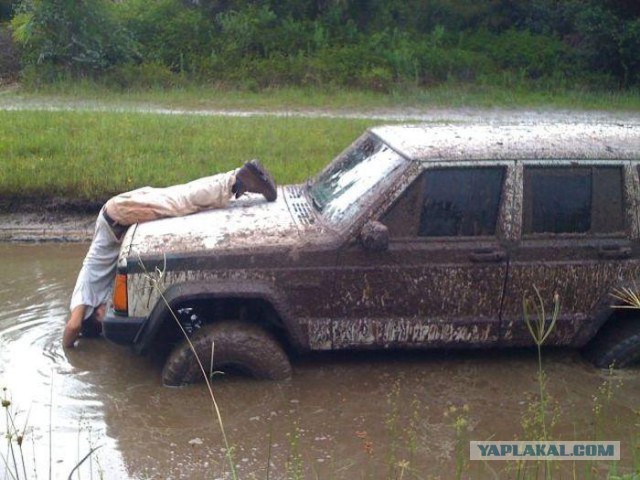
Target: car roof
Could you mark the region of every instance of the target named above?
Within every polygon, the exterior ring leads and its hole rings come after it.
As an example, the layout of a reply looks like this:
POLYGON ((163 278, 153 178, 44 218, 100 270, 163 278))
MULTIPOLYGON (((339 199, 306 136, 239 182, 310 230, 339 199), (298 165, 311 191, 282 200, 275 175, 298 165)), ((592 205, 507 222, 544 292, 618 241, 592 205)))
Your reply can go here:
POLYGON ((556 124, 518 125, 395 125, 374 127, 369 130, 391 147, 410 159, 420 161, 448 161, 502 159, 591 159, 598 160, 617 159, 640 160, 640 125, 556 124))

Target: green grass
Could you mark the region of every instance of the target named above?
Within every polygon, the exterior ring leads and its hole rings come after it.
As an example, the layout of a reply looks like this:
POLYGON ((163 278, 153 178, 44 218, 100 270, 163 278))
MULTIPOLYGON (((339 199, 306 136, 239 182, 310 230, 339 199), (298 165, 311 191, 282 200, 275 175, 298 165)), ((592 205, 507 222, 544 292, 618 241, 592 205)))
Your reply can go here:
POLYGON ((147 185, 161 186, 179 183, 203 176, 236 168, 248 159, 259 158, 272 172, 279 183, 300 182, 317 172, 375 121, 358 120, 254 117, 250 118, 157 115, 140 113, 0 111, 0 123, 3 127, 0 139, 0 192, 6 196, 56 196, 100 202, 115 193, 147 185))

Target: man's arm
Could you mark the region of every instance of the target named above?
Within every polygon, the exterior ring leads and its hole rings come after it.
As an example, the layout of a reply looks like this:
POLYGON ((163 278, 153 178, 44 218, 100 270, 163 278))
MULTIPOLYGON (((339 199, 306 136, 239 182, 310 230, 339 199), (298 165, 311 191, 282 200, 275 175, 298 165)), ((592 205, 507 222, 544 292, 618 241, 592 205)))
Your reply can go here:
POLYGON ((81 332, 82 326, 82 322, 84 318, 86 307, 85 305, 79 305, 73 309, 65 327, 63 335, 63 347, 68 348, 73 348, 76 340, 81 332))

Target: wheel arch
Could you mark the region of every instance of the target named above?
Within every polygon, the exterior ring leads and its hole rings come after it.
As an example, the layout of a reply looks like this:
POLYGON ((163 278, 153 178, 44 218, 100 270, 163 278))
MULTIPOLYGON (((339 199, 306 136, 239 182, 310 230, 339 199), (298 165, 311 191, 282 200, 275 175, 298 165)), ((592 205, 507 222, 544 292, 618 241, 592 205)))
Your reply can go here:
POLYGON ((622 308, 626 303, 614 293, 625 289, 638 290, 637 282, 620 282, 612 284, 605 294, 599 299, 592 311, 591 321, 585 322, 576 334, 573 344, 577 347, 583 347, 596 339, 599 333, 604 331, 617 321, 625 319, 635 315, 640 317, 640 309, 622 308))
POLYGON ((573 346, 580 348, 582 353, 594 366, 601 368, 624 367, 638 361, 640 357, 640 309, 631 307, 621 296, 625 290, 638 294, 637 283, 626 279, 612 284, 605 294, 596 302, 591 315, 583 322, 574 339, 573 346))
POLYGON ((193 302, 221 302, 236 301, 261 302, 271 308, 282 324, 286 342, 297 351, 302 349, 302 335, 300 327, 289 310, 283 295, 267 282, 233 281, 224 280, 219 282, 186 282, 170 286, 163 293, 154 306, 145 322, 134 340, 134 348, 137 353, 143 354, 147 352, 167 322, 175 321, 171 312, 193 302))
POLYGON ((582 352, 597 368, 623 368, 640 360, 640 312, 635 309, 620 309, 606 321, 592 338, 582 347, 582 352))

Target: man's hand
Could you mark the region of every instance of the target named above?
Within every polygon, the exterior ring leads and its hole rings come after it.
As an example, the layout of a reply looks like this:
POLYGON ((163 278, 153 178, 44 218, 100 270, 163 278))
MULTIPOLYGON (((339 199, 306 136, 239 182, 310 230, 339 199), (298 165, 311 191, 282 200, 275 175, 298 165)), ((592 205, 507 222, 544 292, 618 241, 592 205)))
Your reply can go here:
POLYGON ((79 305, 73 309, 65 327, 63 334, 63 348, 73 348, 76 340, 81 332, 82 326, 82 322, 84 318, 86 307, 85 305, 79 305))
POLYGON ((103 303, 96 307, 94 312, 95 318, 98 322, 102 323, 103 320, 106 315, 106 304, 103 303))

